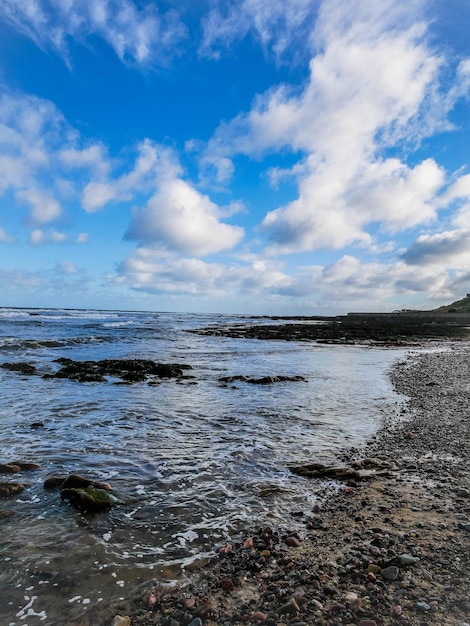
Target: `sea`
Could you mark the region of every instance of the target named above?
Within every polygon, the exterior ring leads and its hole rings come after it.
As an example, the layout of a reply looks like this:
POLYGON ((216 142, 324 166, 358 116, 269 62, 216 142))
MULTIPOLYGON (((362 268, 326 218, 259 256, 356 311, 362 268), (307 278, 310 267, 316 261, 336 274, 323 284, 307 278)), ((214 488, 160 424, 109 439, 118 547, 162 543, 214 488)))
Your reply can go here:
POLYGON ((39 464, 39 469, 0 476, 0 482, 19 481, 27 486, 21 494, 0 501, 0 624, 10 626, 108 624, 108 616, 147 585, 185 582, 194 568, 220 546, 247 536, 251 529, 267 526, 304 530, 304 518, 335 484, 294 476, 291 465, 313 462, 337 463, 344 451, 361 447, 385 421, 399 418, 404 399, 394 392, 388 374, 394 363, 404 357, 404 350, 355 345, 329 345, 305 342, 235 338, 198 334, 191 331, 216 325, 269 324, 271 320, 241 316, 155 312, 0 308, 0 363, 28 362, 43 375, 57 370, 56 359, 95 360, 114 358, 142 358, 191 366, 182 380, 165 379, 155 386, 144 382, 124 385, 115 380, 88 383, 24 374, 0 368, 0 464, 17 460, 39 464), (51 476, 66 476, 71 473, 108 483, 125 504, 94 514, 81 513, 60 497, 60 490, 44 490, 44 481, 51 476), (221 376, 302 376, 305 380, 256 385, 240 381, 223 385, 221 376))

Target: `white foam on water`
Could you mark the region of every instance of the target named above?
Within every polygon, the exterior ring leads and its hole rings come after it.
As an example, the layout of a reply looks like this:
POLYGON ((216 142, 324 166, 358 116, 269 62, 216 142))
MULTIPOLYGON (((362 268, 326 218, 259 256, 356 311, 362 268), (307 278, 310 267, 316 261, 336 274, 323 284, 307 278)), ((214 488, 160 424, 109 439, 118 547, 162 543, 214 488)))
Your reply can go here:
MULTIPOLYGON (((32 607, 33 603, 34 603, 38 596, 24 596, 24 600, 28 603, 15 615, 21 619, 19 620, 24 620, 32 616, 39 617, 43 621, 47 619, 47 615, 45 611, 36 612, 32 607)), ((23 625, 27 626, 27 624, 23 625)))

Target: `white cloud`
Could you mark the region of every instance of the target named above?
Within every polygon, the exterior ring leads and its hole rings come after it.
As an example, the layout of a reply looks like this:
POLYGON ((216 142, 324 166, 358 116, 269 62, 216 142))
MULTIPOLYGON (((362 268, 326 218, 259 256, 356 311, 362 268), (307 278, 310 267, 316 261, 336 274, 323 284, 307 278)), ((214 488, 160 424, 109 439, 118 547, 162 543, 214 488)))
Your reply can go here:
MULTIPOLYGON (((219 181, 232 175, 226 160, 240 153, 255 157, 285 149, 299 154, 299 161, 290 171, 298 181, 298 198, 267 214, 262 223, 262 230, 271 238, 271 253, 285 253, 322 248, 340 248, 350 244, 375 245, 370 233, 379 223, 382 231, 394 232, 432 221, 436 217, 437 195, 445 182, 445 172, 431 158, 410 167, 396 158, 383 158, 383 151, 392 146, 402 146, 449 126, 445 116, 468 87, 468 63, 458 65, 453 89, 439 91, 439 83, 445 60, 427 46, 426 25, 417 19, 423 2, 399 3, 386 0, 380 3, 344 2, 325 0, 321 5, 312 41, 317 53, 311 59, 309 80, 300 91, 282 85, 257 98, 251 111, 221 125, 209 143, 202 164, 214 168, 219 181)), ((273 181, 278 183, 286 171, 271 171, 273 181)))
POLYGON ((442 206, 446 206, 456 199, 470 199, 470 174, 466 174, 458 177, 454 183, 442 194, 441 199, 442 206))
POLYGON ((30 205, 29 221, 34 225, 45 224, 51 222, 60 217, 62 210, 60 204, 49 191, 39 189, 31 188, 16 192, 16 198, 30 205))
POLYGON ((13 237, 8 235, 6 231, 2 228, 0 226, 0 242, 3 243, 12 243, 14 242, 14 238, 13 237))
MULTIPOLYGON (((233 42, 250 34, 254 36, 261 44, 263 48, 275 54, 279 59, 288 49, 291 53, 294 42, 308 41, 308 34, 312 27, 317 3, 311 0, 291 0, 287 3, 283 0, 272 0, 268 3, 263 0, 243 0, 227 4, 225 11, 221 2, 216 5, 202 21, 203 29, 203 39, 200 46, 200 55, 218 57, 221 51, 231 46, 233 42)), ((297 53, 301 52, 297 45, 297 53)))
POLYGON ((172 257, 168 258, 162 258, 160 252, 144 247, 139 247, 132 254, 119 268, 119 273, 121 280, 126 282, 133 289, 150 293, 187 294, 198 294, 205 296, 216 291, 215 284, 216 279, 223 273, 223 266, 218 264, 210 264, 198 259, 172 257))
POLYGON ((105 176, 109 173, 110 165, 106 149, 101 144, 94 144, 84 148, 80 148, 68 146, 58 152, 58 158, 66 167, 71 169, 84 168, 91 169, 96 176, 96 174, 105 176))
POLYGON ((446 231, 432 235, 421 235, 401 257, 410 265, 430 266, 445 267, 455 269, 470 269, 470 230, 454 230, 450 231, 446 231))
POLYGON ((31 95, 7 92, 0 92, 0 196, 11 190, 19 202, 25 204, 30 208, 26 221, 33 226, 52 222, 62 216, 63 210, 61 205, 62 199, 69 200, 77 195, 77 187, 83 184, 83 176, 88 181, 90 176, 105 176, 110 168, 110 163, 103 145, 90 143, 85 147, 81 147, 81 137, 66 121, 53 103, 31 95))
POLYGON ((89 237, 88 233, 79 233, 76 238, 76 243, 79 244, 84 244, 88 243, 89 237))
POLYGON ((73 263, 68 261, 64 261, 60 263, 59 262, 58 269, 65 274, 72 275, 77 274, 79 273, 79 269, 76 264, 73 263))
POLYGON ((116 178, 105 178, 98 181, 94 180, 88 183, 84 188, 82 198, 82 205, 85 210, 90 213, 100 210, 109 202, 113 200, 129 200, 137 193, 155 187, 157 177, 164 178, 180 173, 181 168, 172 151, 165 147, 156 145, 148 139, 144 139, 137 147, 137 153, 135 163, 131 171, 116 178))
POLYGON ((140 66, 162 64, 175 55, 178 45, 186 37, 186 29, 180 20, 177 12, 172 10, 160 15, 156 3, 148 3, 141 9, 130 0, 3 0, 1 18, 26 36, 30 38, 41 48, 51 48, 60 54, 68 61, 69 57, 69 39, 72 38, 81 43, 88 45, 92 36, 98 36, 108 43, 123 63, 140 66))
POLYGON ((32 245, 40 245, 44 244, 46 240, 46 236, 44 232, 40 229, 36 229, 30 232, 30 241, 32 245))
POLYGON ((210 200, 208 196, 202 194, 190 184, 180 178, 176 177, 161 180, 156 193, 152 196, 143 210, 135 213, 133 220, 126 234, 127 239, 134 239, 147 244, 151 243, 185 254, 197 256, 205 256, 219 251, 233 248, 243 237, 243 228, 220 222, 221 212, 219 207, 210 200))
POLYGON ((92 181, 85 186, 82 197, 82 206, 86 211, 91 213, 101 209, 109 202, 119 197, 117 188, 109 183, 104 183, 92 181))
POLYGON ((323 268, 320 281, 321 289, 325 294, 336 291, 338 300, 341 295, 346 302, 356 302, 363 301, 366 305, 366 310, 374 310, 373 303, 383 302, 391 298, 396 298, 410 294, 425 294, 426 298, 439 297, 448 287, 450 281, 449 276, 443 268, 429 267, 416 267, 408 265, 401 260, 395 263, 385 264, 371 262, 365 263, 350 255, 345 255, 335 263, 323 268))
POLYGON ((225 298, 229 292, 232 297, 262 297, 261 294, 268 296, 286 289, 294 282, 292 278, 283 272, 279 264, 254 259, 252 263, 245 263, 241 265, 225 265, 219 262, 210 263, 194 258, 179 258, 173 255, 164 256, 160 250, 142 246, 136 249, 125 262, 120 265, 118 272, 118 283, 124 282, 134 289, 148 293, 190 295, 197 295, 203 298, 210 297, 225 298))
POLYGON ((68 239, 66 234, 56 230, 49 231, 45 231, 41 229, 35 229, 30 232, 30 243, 35 246, 48 244, 49 243, 63 243, 68 239))

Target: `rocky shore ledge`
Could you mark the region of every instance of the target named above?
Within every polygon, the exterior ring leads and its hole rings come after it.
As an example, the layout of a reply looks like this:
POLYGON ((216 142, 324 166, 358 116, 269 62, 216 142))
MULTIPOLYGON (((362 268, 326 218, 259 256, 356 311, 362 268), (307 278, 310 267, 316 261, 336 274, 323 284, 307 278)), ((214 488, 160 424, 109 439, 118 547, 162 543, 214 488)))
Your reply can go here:
MULTIPOLYGON (((341 484, 338 493, 311 511, 295 512, 303 518, 305 530, 301 533, 290 531, 288 519, 284 529, 257 528, 230 544, 215 548, 214 557, 193 574, 190 581, 178 587, 166 587, 157 580, 150 581, 135 598, 114 607, 113 626, 203 626, 253 624, 272 626, 341 625, 359 626, 416 625, 465 626, 470 622, 469 563, 470 512, 469 437, 470 411, 470 346, 465 343, 449 344, 441 351, 413 354, 396 365, 391 375, 396 389, 407 396, 402 422, 386 424, 365 449, 349 451, 340 462, 353 467, 361 458, 375 459, 387 472, 371 473, 370 480, 350 480, 341 484)), ((305 478, 305 490, 317 478, 305 478)))

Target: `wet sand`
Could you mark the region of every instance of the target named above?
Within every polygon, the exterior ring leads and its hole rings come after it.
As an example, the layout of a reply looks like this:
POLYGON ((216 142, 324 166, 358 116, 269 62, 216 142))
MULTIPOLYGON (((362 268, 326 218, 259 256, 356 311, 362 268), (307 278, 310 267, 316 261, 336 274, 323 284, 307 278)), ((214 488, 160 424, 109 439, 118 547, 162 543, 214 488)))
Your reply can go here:
MULTIPOLYGON (((341 485, 338 492, 315 510, 294 512, 303 518, 305 530, 301 533, 289 532, 289 519, 283 529, 254 529, 236 543, 219 548, 210 563, 203 563, 190 582, 178 588, 167 588, 152 580, 134 598, 113 608, 115 614, 129 616, 131 625, 191 626, 240 624, 291 625, 332 625, 347 624, 356 626, 421 625, 462 626, 470 622, 469 563, 470 513, 469 436, 470 410, 470 345, 463 343, 447 343, 442 351, 412 354, 396 365, 391 375, 396 390, 407 396, 401 423, 386 423, 366 448, 349 451, 340 464, 352 468, 365 458, 374 459, 362 465, 380 470, 366 481, 352 479, 341 485)), ((305 478, 305 490, 309 489, 310 479, 305 478)))

